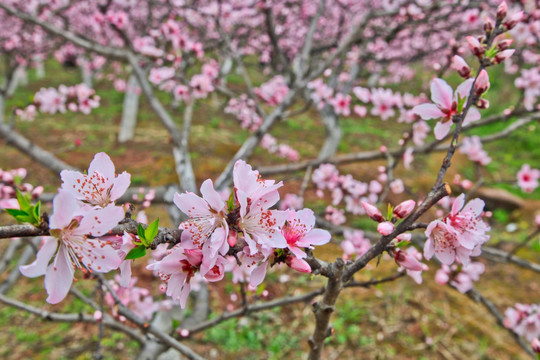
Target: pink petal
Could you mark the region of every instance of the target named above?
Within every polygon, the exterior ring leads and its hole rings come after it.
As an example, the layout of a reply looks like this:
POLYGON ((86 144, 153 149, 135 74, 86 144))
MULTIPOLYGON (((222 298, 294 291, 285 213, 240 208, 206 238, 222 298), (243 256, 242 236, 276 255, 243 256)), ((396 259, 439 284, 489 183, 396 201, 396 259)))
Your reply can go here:
POLYGON ((432 258, 435 252, 434 249, 433 245, 433 241, 429 238, 428 238, 425 243, 424 246, 424 258, 426 258, 428 260, 432 258))
POLYGON ((67 253, 66 246, 60 245, 58 252, 54 261, 48 267, 45 276, 45 287, 49 296, 46 300, 49 304, 54 304, 58 303, 64 299, 69 291, 70 288, 73 281, 73 276, 74 270, 67 253))
POLYGON ((251 274, 250 277, 249 285, 255 287, 256 287, 261 284, 265 277, 267 269, 268 262, 264 262, 254 269, 251 274))
POLYGON ((49 224, 51 229, 62 229, 68 226, 73 218, 73 217, 81 214, 81 208, 78 203, 74 195, 68 192, 61 190, 55 197, 53 201, 53 214, 50 218, 49 224))
POLYGON ((243 160, 238 160, 235 164, 233 172, 233 180, 235 188, 239 189, 245 192, 248 196, 255 192, 260 185, 258 181, 258 172, 252 170, 252 167, 243 160))
POLYGON ((445 109, 450 109, 452 104, 453 90, 443 79, 437 78, 432 80, 430 85, 431 93, 431 98, 433 102, 445 109))
POLYGON ((416 114, 425 120, 444 117, 446 116, 435 104, 429 103, 424 103, 426 104, 422 104, 415 106, 412 110, 414 114, 416 114))
POLYGON ((477 217, 480 216, 483 211, 485 204, 485 203, 482 199, 476 198, 466 203, 468 204, 464 207, 463 212, 469 212, 473 214, 473 216, 477 217))
POLYGON ((37 254, 36 260, 32 263, 28 265, 20 266, 19 269, 22 274, 27 277, 37 277, 45 274, 50 260, 53 256, 57 249, 58 244, 58 240, 53 237, 47 237, 43 245, 37 254))
POLYGON ((463 123, 464 126, 476 121, 480 119, 481 117, 479 110, 473 107, 470 107, 468 111, 463 123))
POLYGON ((117 251, 113 247, 98 239, 87 239, 82 246, 83 250, 82 258, 84 263, 93 270, 97 272, 105 273, 118 268, 122 262, 122 260, 118 255, 117 251))
POLYGON ((80 184, 84 179, 83 174, 77 171, 63 170, 60 174, 63 183, 61 189, 74 194, 75 197, 82 200, 83 196, 79 192, 80 184))
POLYGON ((452 206, 452 215, 454 216, 462 209, 465 202, 465 194, 460 194, 455 200, 452 206))
POLYGON ((206 200, 212 209, 218 212, 224 209, 226 205, 225 203, 219 194, 214 188, 212 180, 208 179, 202 183, 200 190, 204 200, 206 200))
POLYGON ((438 141, 439 140, 443 139, 449 132, 452 124, 452 121, 448 121, 444 122, 438 122, 435 127, 434 130, 435 137, 438 141))
MULTIPOLYGON (((297 258, 302 259, 306 257, 307 255, 305 252, 300 249, 300 247, 296 246, 290 246, 289 244, 288 248, 297 258)), ((308 247, 306 246, 301 246, 304 247, 308 247)))
POLYGON ((131 264, 132 260, 124 260, 119 267, 120 273, 120 280, 119 282, 120 286, 125 287, 129 287, 131 280, 132 271, 131 268, 131 264))
POLYGON ((128 172, 123 172, 123 173, 119 175, 115 178, 113 182, 113 186, 111 190, 110 198, 113 202, 119 198, 125 193, 129 186, 131 182, 131 176, 128 172))
POLYGON ((78 228, 73 231, 73 235, 84 235, 89 234, 98 237, 104 235, 117 225, 124 218, 125 214, 123 208, 118 206, 114 206, 112 204, 102 209, 97 209, 89 211, 84 215, 78 228))
POLYGON ((448 247, 444 248, 436 249, 436 255, 437 257, 441 262, 442 263, 446 265, 450 265, 455 262, 455 257, 456 253, 454 249, 450 247, 448 247))
POLYGON ((318 246, 326 244, 330 241, 331 237, 330 233, 328 231, 321 229, 314 229, 304 236, 304 238, 297 242, 297 244, 304 247, 308 247, 310 245, 318 245, 318 246))
POLYGON ((190 217, 203 217, 211 215, 207 202, 198 196, 193 193, 185 193, 181 194, 175 193, 174 198, 174 202, 177 207, 184 213, 190 217))
MULTIPOLYGON (((459 94, 462 100, 463 99, 469 96, 474 80, 473 78, 469 78, 462 83, 456 88, 456 92, 454 93, 459 94)), ((457 97, 456 95, 456 99, 457 101, 457 97)))
POLYGON ((89 176, 95 172, 99 173, 108 180, 111 181, 115 179, 115 168, 113 163, 109 156, 106 153, 102 152, 96 154, 89 167, 88 172, 89 176))
POLYGON ((296 216, 300 223, 305 225, 308 230, 313 228, 315 224, 315 216, 312 210, 307 208, 304 209, 296 211, 296 216))

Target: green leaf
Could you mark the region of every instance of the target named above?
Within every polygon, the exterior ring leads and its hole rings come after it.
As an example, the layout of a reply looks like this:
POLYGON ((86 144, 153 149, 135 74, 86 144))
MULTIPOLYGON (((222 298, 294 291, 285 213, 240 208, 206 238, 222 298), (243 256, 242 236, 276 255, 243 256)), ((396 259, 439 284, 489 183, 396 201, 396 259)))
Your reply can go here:
POLYGON ((10 215, 14 217, 23 215, 24 216, 28 216, 29 214, 25 211, 17 209, 5 209, 6 212, 10 215))
POLYGON ((41 208, 40 210, 41 204, 38 200, 38 202, 33 208, 33 212, 32 212, 34 217, 37 224, 39 224, 41 220, 41 214, 40 216, 41 208))
POLYGON ((231 191, 231 193, 227 202, 227 206, 228 212, 232 212, 234 209, 234 191, 231 191))
POLYGON ((143 226, 139 222, 138 227, 137 231, 138 235, 138 236, 140 239, 144 241, 145 239, 145 231, 143 226))
POLYGON ((21 210, 26 211, 30 209, 31 207, 31 205, 27 197, 25 197, 18 189, 17 191, 17 199, 21 210))
POLYGON ((388 204, 388 208, 387 219, 389 221, 391 221, 393 213, 394 208, 393 207, 391 204, 388 204))
POLYGON ((134 248, 126 255, 125 260, 134 259, 140 258, 146 255, 146 249, 144 245, 140 245, 134 248))
POLYGON ((159 218, 155 220, 155 221, 148 225, 145 231, 145 239, 148 243, 149 246, 151 244, 158 233, 159 223, 159 218))
POLYGON ((490 49, 486 50, 485 55, 489 58, 493 58, 498 52, 498 50, 496 46, 494 44, 490 49))

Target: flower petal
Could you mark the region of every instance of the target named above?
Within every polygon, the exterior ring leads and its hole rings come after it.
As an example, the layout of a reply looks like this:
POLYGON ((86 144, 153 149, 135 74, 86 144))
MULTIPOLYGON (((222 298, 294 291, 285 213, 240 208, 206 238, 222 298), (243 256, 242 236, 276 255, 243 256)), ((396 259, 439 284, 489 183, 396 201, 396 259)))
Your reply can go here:
POLYGON ((113 181, 115 178, 115 168, 113 163, 109 156, 105 152, 100 152, 95 155, 92 161, 89 166, 88 173, 90 175, 97 172, 103 176, 106 180, 113 181))
POLYGON ((447 135, 450 130, 452 123, 451 121, 450 121, 443 122, 438 122, 435 126, 434 131, 435 137, 438 141, 442 139, 447 135))
POLYGON ((424 103, 426 104, 421 104, 416 106, 412 109, 413 113, 421 117, 422 119, 426 120, 444 117, 446 116, 439 108, 439 107, 434 104, 430 103, 424 103))
POLYGON ((28 265, 20 266, 19 269, 22 274, 27 277, 37 277, 45 274, 50 260, 53 256, 56 251, 58 244, 58 240, 53 237, 47 237, 43 245, 37 254, 36 260, 32 263, 28 265))
POLYGON ((224 209, 226 205, 225 203, 219 194, 214 188, 212 180, 208 179, 202 183, 200 190, 204 200, 208 203, 211 208, 216 211, 219 212, 224 209))
POLYGON ((73 281, 73 276, 74 270, 68 256, 66 246, 60 245, 59 249, 54 261, 48 267, 45 276, 45 287, 49 296, 46 300, 49 304, 54 304, 58 303, 64 299, 69 291, 70 288, 73 281))
POLYGON ((433 102, 445 109, 450 109, 452 104, 453 90, 443 79, 437 78, 432 80, 430 85, 431 93, 431 98, 433 102))

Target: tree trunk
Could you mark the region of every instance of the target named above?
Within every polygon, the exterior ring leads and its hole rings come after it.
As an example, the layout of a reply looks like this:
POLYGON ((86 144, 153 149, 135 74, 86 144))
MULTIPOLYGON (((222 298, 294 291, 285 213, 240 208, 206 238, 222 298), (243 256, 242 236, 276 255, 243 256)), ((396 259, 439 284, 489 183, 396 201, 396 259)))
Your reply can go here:
POLYGON ((134 75, 130 75, 128 81, 124 98, 122 117, 118 137, 118 142, 123 143, 133 139, 137 120, 139 102, 138 83, 137 79, 134 75))
POLYGON ((330 105, 326 105, 320 112, 325 128, 326 134, 325 141, 319 153, 318 158, 320 160, 326 160, 333 156, 337 151, 342 135, 342 131, 339 125, 339 118, 332 107, 330 105))

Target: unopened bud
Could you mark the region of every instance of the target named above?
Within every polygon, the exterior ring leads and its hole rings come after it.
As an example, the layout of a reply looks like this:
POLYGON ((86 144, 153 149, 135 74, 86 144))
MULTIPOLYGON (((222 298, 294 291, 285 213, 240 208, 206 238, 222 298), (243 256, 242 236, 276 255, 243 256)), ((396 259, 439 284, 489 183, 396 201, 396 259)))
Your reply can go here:
POLYGON ((536 338, 532 340, 531 345, 532 349, 535 353, 540 355, 540 340, 537 338, 536 338))
POLYGON ((497 64, 501 63, 507 59, 511 56, 512 56, 515 51, 515 49, 508 49, 498 53, 493 60, 494 63, 497 64))
POLYGON ((409 215, 413 210, 416 204, 417 203, 413 200, 407 200, 397 205, 394 210, 393 213, 397 218, 403 218, 409 215))
POLYGON ((508 49, 513 42, 513 39, 505 39, 503 40, 502 40, 497 43, 497 47, 499 51, 502 51, 508 49))
POLYGON ((490 86, 489 77, 486 70, 482 69, 478 76, 474 86, 474 89, 475 95, 480 95, 486 92, 487 90, 490 86))
POLYGON ((483 45, 479 42, 477 38, 471 36, 467 36, 466 38, 468 45, 468 46, 471 51, 475 56, 480 57, 484 55, 484 50, 485 52, 483 45))
POLYGON ((507 5, 505 1, 504 1, 498 6, 496 16, 498 21, 503 21, 507 14, 507 5))
POLYGON ((361 203, 365 210, 367 215, 373 220, 378 222, 382 222, 384 219, 379 209, 372 205, 366 202, 362 201, 361 202, 361 203))
POLYGON ((377 231, 384 236, 391 234, 394 230, 394 225, 391 221, 380 222, 377 228, 377 231))
POLYGON ((476 105, 477 108, 481 109, 485 109, 489 108, 489 101, 483 98, 479 98, 475 105, 476 105))
POLYGON ((517 13, 516 13, 511 16, 503 23, 503 27, 506 31, 510 30, 516 26, 521 20, 523 17, 524 13, 525 12, 521 11, 517 13))
POLYGON ((451 63, 451 67, 452 69, 457 71, 460 76, 464 78, 468 78, 470 74, 471 70, 469 66, 466 62, 462 57, 458 55, 454 55, 452 58, 451 63))
POLYGON ((494 28, 494 22, 488 17, 487 16, 484 22, 483 28, 486 33, 490 35, 494 28))
POLYGON ((311 268, 310 266, 305 260, 297 258, 293 256, 289 256, 285 260, 288 266, 297 271, 307 273, 311 273, 311 268))

